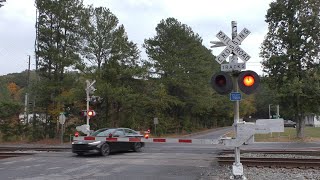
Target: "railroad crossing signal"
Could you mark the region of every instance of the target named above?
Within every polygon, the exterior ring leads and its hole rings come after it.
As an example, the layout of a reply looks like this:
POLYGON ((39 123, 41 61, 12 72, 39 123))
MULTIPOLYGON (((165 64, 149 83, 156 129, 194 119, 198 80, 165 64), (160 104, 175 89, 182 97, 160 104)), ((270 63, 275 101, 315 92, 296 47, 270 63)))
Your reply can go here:
POLYGON ((247 125, 243 125, 246 129, 241 129, 240 119, 239 116, 239 102, 241 99, 241 95, 238 91, 238 85, 240 88, 240 90, 246 94, 250 94, 254 92, 258 87, 260 82, 259 77, 255 72, 251 71, 245 71, 241 72, 241 70, 246 69, 245 64, 251 57, 241 48, 239 46, 244 39, 250 34, 249 30, 245 28, 237 35, 237 23, 234 21, 231 22, 232 30, 232 40, 224 33, 220 30, 215 36, 222 42, 215 41, 211 41, 215 45, 211 47, 221 47, 223 43, 227 47, 216 57, 216 61, 221 65, 221 71, 213 75, 211 79, 211 83, 214 90, 215 90, 220 94, 227 94, 233 91, 230 95, 230 100, 234 102, 234 123, 236 138, 233 140, 229 139, 224 142, 229 143, 235 145, 235 162, 232 167, 233 178, 241 177, 242 179, 246 179, 243 174, 243 167, 240 161, 240 150, 239 146, 243 144, 242 140, 252 136, 247 134, 241 137, 241 133, 248 132, 253 132, 255 127, 251 125, 247 128, 247 125), (229 60, 229 64, 221 64, 230 56, 231 52, 233 54, 229 60), (238 63, 238 57, 243 60, 244 63, 238 63), (225 72, 231 71, 233 78, 225 72), (240 131, 238 134, 238 127, 240 131))
POLYGON ((84 110, 82 110, 80 114, 82 115, 80 116, 88 117, 86 116, 91 117, 96 115, 96 112, 93 110, 88 110, 90 111, 84 110))
MULTIPOLYGON (((258 87, 260 83, 260 79, 258 75, 253 71, 243 71, 242 73, 241 70, 246 69, 246 62, 251 58, 250 55, 240 48, 239 46, 247 36, 251 33, 248 29, 244 28, 238 35, 236 32, 236 23, 235 26, 232 26, 233 30, 232 35, 234 39, 230 39, 224 32, 220 31, 215 36, 221 41, 212 41, 210 42, 216 44, 212 47, 218 47, 222 46, 221 44, 226 45, 226 48, 216 57, 216 61, 221 65, 221 71, 213 75, 211 79, 211 83, 214 90, 216 90, 219 94, 223 95, 228 94, 235 88, 230 75, 223 72, 235 72, 234 74, 238 79, 238 85, 241 91, 246 94, 252 94, 258 87), (229 64, 221 64, 228 58, 229 56, 229 64), (242 59, 245 63, 238 63, 238 57, 242 59), (234 55, 230 56, 231 52, 234 55), (238 72, 241 72, 240 76, 238 72)), ((240 98, 229 98, 234 100, 240 98)))

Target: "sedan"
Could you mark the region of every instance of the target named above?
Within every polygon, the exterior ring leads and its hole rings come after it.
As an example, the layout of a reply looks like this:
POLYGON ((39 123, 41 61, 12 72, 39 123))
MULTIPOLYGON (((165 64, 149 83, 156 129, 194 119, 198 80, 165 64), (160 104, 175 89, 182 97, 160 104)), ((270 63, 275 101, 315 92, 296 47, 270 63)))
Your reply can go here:
POLYGON ((296 128, 296 122, 294 122, 291 120, 284 120, 284 127, 291 127, 296 128))
MULTIPOLYGON (((89 140, 78 140, 72 142, 72 152, 78 154, 78 155, 82 155, 86 153, 94 152, 98 153, 103 156, 107 156, 111 153, 109 152, 122 151, 127 151, 131 150, 136 152, 140 152, 142 147, 144 147, 145 144, 142 142, 116 142, 89 140)), ((90 136, 95 137, 101 137, 116 138, 135 137, 142 138, 143 136, 138 132, 128 128, 104 128, 96 131, 91 134, 90 135, 90 136)))

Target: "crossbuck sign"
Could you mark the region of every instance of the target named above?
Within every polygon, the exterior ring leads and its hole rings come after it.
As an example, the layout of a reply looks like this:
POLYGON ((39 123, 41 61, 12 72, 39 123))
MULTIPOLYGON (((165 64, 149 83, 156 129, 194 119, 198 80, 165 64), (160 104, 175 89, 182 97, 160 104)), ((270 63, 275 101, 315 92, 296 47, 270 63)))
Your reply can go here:
POLYGON ((216 36, 222 43, 226 45, 226 48, 216 57, 216 61, 221 65, 232 52, 245 62, 249 60, 251 57, 241 48, 239 46, 244 39, 250 34, 250 31, 248 29, 244 28, 233 40, 228 37, 224 32, 220 31, 218 32, 216 36))

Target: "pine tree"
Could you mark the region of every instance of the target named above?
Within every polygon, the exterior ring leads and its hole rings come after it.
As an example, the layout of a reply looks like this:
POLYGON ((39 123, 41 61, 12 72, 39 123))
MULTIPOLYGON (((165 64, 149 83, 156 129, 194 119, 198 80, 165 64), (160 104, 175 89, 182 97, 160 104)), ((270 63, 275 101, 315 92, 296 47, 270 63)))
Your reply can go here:
POLYGON ((5 5, 2 4, 7 1, 5 0, 0 0, 0 8, 5 5))
POLYGON ((77 80, 75 79, 70 80, 66 74, 67 71, 79 64, 80 58, 80 44, 81 36, 80 32, 81 28, 81 21, 84 11, 82 0, 75 0, 71 1, 67 0, 36 0, 36 5, 38 12, 37 27, 36 52, 38 73, 40 81, 34 84, 32 88, 32 95, 36 97, 37 110, 42 113, 46 113, 47 121, 44 126, 50 130, 43 131, 46 133, 50 133, 54 132, 54 125, 57 124, 57 132, 59 127, 55 120, 55 119, 63 109, 64 105, 69 99, 62 95, 66 92, 69 92, 72 87, 76 87, 77 80))
POLYGON ((165 88, 161 92, 161 99, 167 102, 161 102, 164 108, 168 106, 170 110, 168 114, 172 121, 171 123, 181 130, 181 129, 190 130, 192 123, 199 124, 201 119, 207 114, 209 114, 213 107, 212 90, 210 87, 209 82, 214 68, 214 58, 210 51, 202 45, 202 40, 198 34, 194 33, 190 27, 173 18, 169 18, 161 21, 156 28, 156 35, 152 38, 146 39, 144 45, 151 62, 153 62, 155 74, 158 76, 157 85, 162 84, 165 88))
MULTIPOLYGON (((93 70, 97 73, 97 77, 101 77, 101 68, 102 64, 107 63, 110 59, 112 55, 112 51, 113 45, 115 41, 117 32, 121 29, 118 24, 119 22, 116 16, 108 9, 104 7, 93 8, 91 5, 90 7, 86 8, 86 14, 85 18, 82 18, 82 23, 83 27, 82 36, 83 37, 82 48, 81 54, 86 58, 83 58, 87 60, 91 63, 82 67, 90 68, 86 70, 93 70)), ((87 64, 84 61, 83 64, 87 64)))

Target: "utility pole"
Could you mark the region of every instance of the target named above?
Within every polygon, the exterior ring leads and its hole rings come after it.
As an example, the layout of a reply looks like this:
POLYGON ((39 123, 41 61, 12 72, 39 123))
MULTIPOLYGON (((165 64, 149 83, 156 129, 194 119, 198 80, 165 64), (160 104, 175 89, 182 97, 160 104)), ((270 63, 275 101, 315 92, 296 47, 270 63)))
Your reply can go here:
POLYGON ((28 100, 29 93, 28 95, 29 91, 29 83, 30 79, 29 81, 30 75, 30 62, 31 58, 29 54, 28 57, 29 57, 28 61, 28 65, 27 78, 27 91, 25 95, 25 101, 24 116, 24 121, 27 123, 29 123, 29 115, 28 108, 28 104, 29 98, 28 100))
POLYGON ((269 104, 269 119, 272 119, 271 112, 271 105, 273 104, 269 104))

